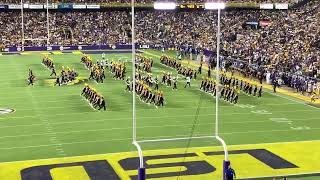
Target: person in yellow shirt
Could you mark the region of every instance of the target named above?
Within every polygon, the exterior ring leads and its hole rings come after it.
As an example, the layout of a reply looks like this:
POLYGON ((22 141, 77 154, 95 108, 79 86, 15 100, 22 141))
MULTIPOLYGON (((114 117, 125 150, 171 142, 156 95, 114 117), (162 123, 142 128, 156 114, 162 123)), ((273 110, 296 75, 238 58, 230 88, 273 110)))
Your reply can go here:
POLYGON ((315 102, 317 98, 316 93, 314 91, 311 96, 311 103, 315 103, 315 102))

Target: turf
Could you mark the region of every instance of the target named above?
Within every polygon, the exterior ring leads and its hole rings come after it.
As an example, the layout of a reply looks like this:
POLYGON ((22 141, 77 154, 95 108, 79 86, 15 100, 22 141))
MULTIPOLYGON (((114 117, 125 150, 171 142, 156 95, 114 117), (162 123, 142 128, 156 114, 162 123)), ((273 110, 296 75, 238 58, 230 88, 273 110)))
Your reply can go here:
MULTIPOLYGON (((95 111, 89 105, 79 94, 85 84, 81 83, 74 85, 58 87, 53 87, 49 78, 51 72, 41 65, 42 54, 38 53, 27 55, 0 56, 0 108, 14 108, 16 112, 6 115, 0 115, 0 162, 70 156, 129 151, 136 151, 135 147, 131 144, 132 138, 132 94, 125 91, 125 82, 113 79, 110 71, 106 73, 107 78, 103 84, 97 84, 92 81, 87 82, 98 90, 107 100, 107 111, 95 111), (28 72, 28 67, 32 69, 37 77, 37 81, 34 87, 25 85, 28 72)), ((220 100, 219 133, 228 145, 314 140, 319 140, 319 133, 320 127, 319 118, 320 112, 318 108, 312 107, 299 100, 280 94, 265 91, 261 99, 241 94, 239 98, 239 105, 233 105, 220 100)), ((215 98, 198 90, 201 76, 196 81, 192 80, 192 88, 183 88, 185 80, 181 77, 178 83, 178 90, 174 91, 164 85, 160 85, 160 89, 164 91, 166 104, 164 108, 157 108, 152 105, 145 104, 136 97, 137 107, 137 138, 141 140, 150 139, 188 137, 192 132, 194 136, 214 135, 215 129, 215 98), (196 123, 194 131, 190 130, 196 123)), ((89 77, 89 72, 80 62, 81 55, 67 53, 62 55, 52 55, 59 72, 61 66, 74 68, 84 78, 89 77)), ((160 51, 148 50, 145 55, 152 57, 155 61, 152 74, 161 76, 162 71, 177 73, 172 69, 159 64, 160 51)), ((185 148, 188 142, 178 141, 179 142, 156 143, 143 144, 143 149, 185 148)), ((212 138, 203 140, 193 140, 189 146, 204 146, 219 145, 212 138)), ((132 55, 113 53, 106 56, 110 59, 129 61, 132 55)), ((130 63, 128 63, 128 75, 132 77, 130 63)), ((91 54, 94 59, 100 58, 100 54, 91 54)), ((175 52, 165 52, 173 57, 175 52)))

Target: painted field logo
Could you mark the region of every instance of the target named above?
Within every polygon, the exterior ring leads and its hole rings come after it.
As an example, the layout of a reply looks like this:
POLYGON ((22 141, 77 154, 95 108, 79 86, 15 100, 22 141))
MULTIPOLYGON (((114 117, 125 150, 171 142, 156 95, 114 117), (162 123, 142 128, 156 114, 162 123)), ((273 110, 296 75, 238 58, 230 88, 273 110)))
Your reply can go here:
MULTIPOLYGON (((122 153, 107 154, 49 159, 0 163, 0 180, 54 180, 52 179, 64 180, 68 179, 73 180, 138 180, 137 171, 139 164, 139 159, 136 152, 126 152, 122 153)), ((319 161, 320 153, 317 148, 320 146, 320 141, 304 141, 300 142, 241 145, 229 146, 229 157, 233 167, 237 173, 237 179, 272 179, 276 177, 279 179, 284 176, 291 178, 302 178, 308 176, 316 179, 320 179, 320 175, 319 171, 320 167, 319 161)), ((144 163, 147 170, 147 179, 168 180, 177 180, 179 176, 184 180, 221 180, 223 175, 221 170, 224 157, 224 153, 220 147, 203 147, 199 148, 190 148, 186 154, 185 149, 172 149, 149 151, 144 151, 144 163)))
POLYGON ((9 114, 15 112, 15 110, 14 109, 6 108, 0 108, 0 115, 9 114))

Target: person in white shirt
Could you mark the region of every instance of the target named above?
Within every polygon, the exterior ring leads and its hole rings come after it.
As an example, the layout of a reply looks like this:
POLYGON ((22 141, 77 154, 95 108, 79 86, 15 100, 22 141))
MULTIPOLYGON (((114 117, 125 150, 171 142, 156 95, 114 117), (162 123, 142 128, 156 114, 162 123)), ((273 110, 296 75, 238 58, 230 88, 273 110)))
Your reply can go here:
POLYGON ((188 75, 186 78, 186 83, 184 88, 186 88, 188 85, 190 88, 191 84, 191 79, 188 75))

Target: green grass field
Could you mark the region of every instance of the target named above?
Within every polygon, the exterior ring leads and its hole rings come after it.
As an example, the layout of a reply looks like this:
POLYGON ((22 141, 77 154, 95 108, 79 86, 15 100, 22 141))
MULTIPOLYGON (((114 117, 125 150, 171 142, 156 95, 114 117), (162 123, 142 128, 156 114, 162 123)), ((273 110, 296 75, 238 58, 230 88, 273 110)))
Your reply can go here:
MULTIPOLYGON (((0 56, 0 108, 11 108, 17 110, 13 113, 0 116, 0 161, 5 162, 75 156, 135 151, 135 147, 131 144, 132 140, 132 94, 125 91, 125 82, 113 79, 109 71, 105 72, 107 77, 103 84, 97 84, 93 81, 88 82, 94 87, 106 98, 108 111, 94 111, 80 95, 84 84, 56 87, 49 83, 49 76, 51 72, 41 65, 42 54, 38 53, 33 53, 29 55, 12 55, 0 56), (32 87, 25 85, 29 67, 33 70, 37 78, 36 84, 32 87)), ((234 105, 220 101, 219 135, 226 141, 227 145, 238 145, 320 140, 320 110, 301 101, 285 95, 264 91, 262 99, 241 94, 239 98, 239 105, 234 105)), ((201 76, 198 76, 198 81, 193 80, 191 88, 183 88, 185 80, 181 78, 178 83, 178 91, 173 91, 165 85, 160 85, 160 89, 164 91, 166 104, 162 109, 143 103, 137 97, 137 140, 186 137, 190 136, 192 125, 196 122, 193 136, 207 136, 214 135, 215 129, 215 98, 198 90, 201 76), (196 118, 196 112, 199 107, 199 114, 196 118)), ((51 55, 60 73, 61 66, 73 68, 78 72, 80 77, 88 78, 89 72, 80 62, 81 55, 77 55, 70 53, 65 53, 61 55, 51 55)), ((151 143, 141 144, 144 150, 187 148, 187 140, 161 143, 151 143)), ((159 64, 160 51, 149 50, 144 54, 154 59, 153 75, 161 75, 162 71, 177 73, 172 69, 159 64)), ((215 139, 191 140, 190 147, 218 146, 219 144, 215 139)), ((117 60, 130 61, 131 54, 112 53, 107 54, 107 58, 117 60)), ((128 74, 131 78, 131 63, 128 63, 128 74)), ((101 54, 92 54, 93 59, 101 58, 101 54)), ((174 56, 174 52, 167 52, 167 54, 174 56)), ((308 154, 301 154, 298 156, 308 156, 308 154)))

